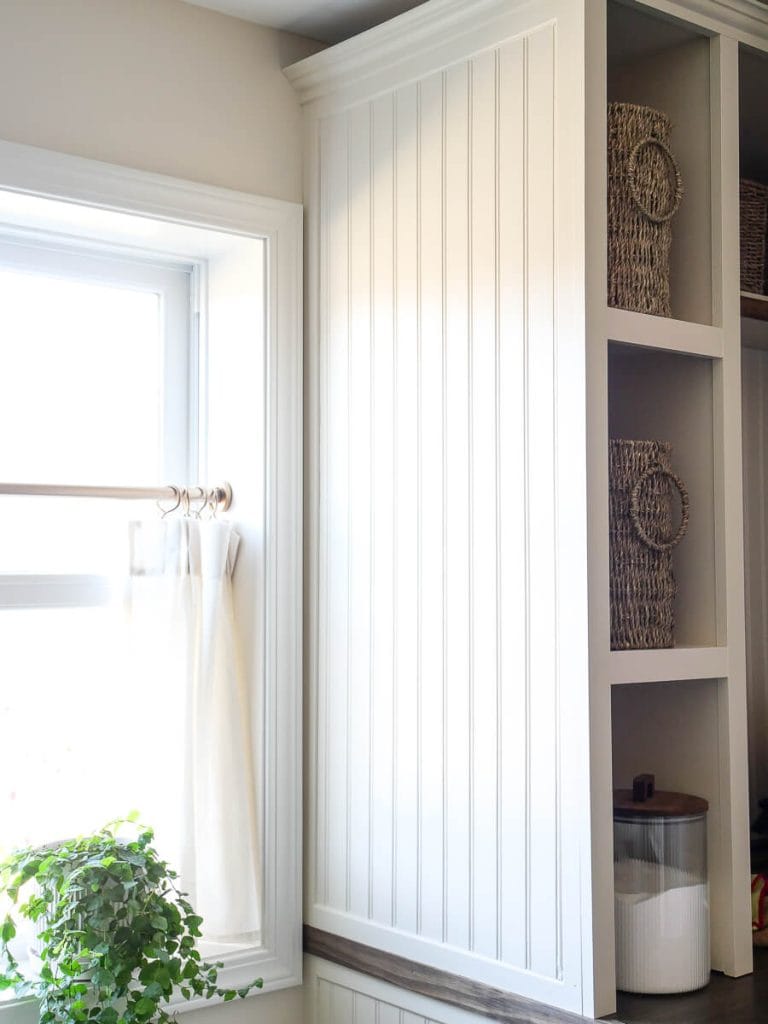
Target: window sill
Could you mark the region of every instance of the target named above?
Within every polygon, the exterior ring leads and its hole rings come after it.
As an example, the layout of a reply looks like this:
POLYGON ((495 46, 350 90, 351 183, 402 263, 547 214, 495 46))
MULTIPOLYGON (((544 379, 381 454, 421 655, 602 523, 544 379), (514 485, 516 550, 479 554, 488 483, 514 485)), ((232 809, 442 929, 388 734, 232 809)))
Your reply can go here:
MULTIPOLYGON (((257 977, 264 977, 263 989, 254 989, 248 998, 261 993, 301 984, 301 978, 270 977, 267 969, 271 960, 270 954, 261 948, 241 946, 236 952, 230 947, 228 953, 222 944, 209 943, 200 950, 205 958, 211 960, 218 958, 226 965, 219 971, 219 983, 224 987, 238 988, 243 987, 257 977)), ((39 1016, 37 1000, 33 997, 19 998, 8 991, 0 993, 0 1021, 4 1024, 37 1024, 39 1016)), ((224 1002, 219 998, 208 999, 200 998, 187 1001, 177 996, 168 1004, 171 1011, 176 1014, 218 1005, 224 1002)))

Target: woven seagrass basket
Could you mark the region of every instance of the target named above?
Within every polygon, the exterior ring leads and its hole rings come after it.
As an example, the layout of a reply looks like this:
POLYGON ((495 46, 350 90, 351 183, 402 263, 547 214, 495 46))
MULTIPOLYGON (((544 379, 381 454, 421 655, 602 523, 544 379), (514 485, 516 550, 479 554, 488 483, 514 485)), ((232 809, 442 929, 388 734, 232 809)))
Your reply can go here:
POLYGON ((611 440, 609 454, 610 592, 610 645, 612 650, 668 648, 674 646, 674 604, 676 585, 672 565, 672 551, 686 533, 689 517, 689 499, 685 485, 671 470, 671 446, 668 442, 641 440, 611 440), (672 490, 677 488, 682 504, 679 527, 673 531, 672 490))
POLYGON ((742 178, 740 182, 740 236, 741 290, 757 294, 765 294, 766 260, 766 234, 768 226, 768 186, 742 178))
POLYGON ((671 219, 678 210, 683 194, 682 179, 678 165, 669 148, 670 122, 666 115, 652 108, 631 104, 613 103, 608 105, 608 305, 638 312, 671 317, 670 282, 671 219))

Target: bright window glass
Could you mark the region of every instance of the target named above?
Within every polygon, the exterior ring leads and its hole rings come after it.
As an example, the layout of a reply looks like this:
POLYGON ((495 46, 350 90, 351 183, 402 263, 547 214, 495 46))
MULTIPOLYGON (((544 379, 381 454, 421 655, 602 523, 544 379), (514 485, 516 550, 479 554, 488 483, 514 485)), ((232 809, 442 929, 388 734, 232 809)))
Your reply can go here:
POLYGON ((0 479, 18 481, 74 482, 143 484, 161 477, 163 354, 159 294, 89 282, 0 269, 0 435, 10 442, 0 446, 0 479))
POLYGON ((152 667, 162 674, 161 653, 132 651, 120 602, 105 607, 7 610, 0 612, 0 644, 3 654, 3 681, 0 690, 0 719, 3 725, 3 741, 0 745, 0 856, 16 846, 39 845, 97 829, 115 817, 139 808, 144 819, 155 827, 160 844, 171 851, 178 831, 178 800, 172 798, 180 785, 182 729, 171 695, 158 684, 152 667))
MULTIPOLYGON (((7 482, 145 486, 170 482, 188 475, 189 271, 95 255, 0 243, 0 439, 0 480, 7 482)), ((125 565, 125 503, 95 500, 0 497, 0 574, 112 574, 125 565)))
MULTIPOLYGON (((0 495, 0 723, 0 855, 17 846, 45 843, 93 829, 136 808, 162 839, 178 835, 177 807, 155 782, 161 776, 178 781, 183 745, 172 707, 156 685, 163 651, 134 651, 120 600, 127 567, 128 519, 159 515, 151 502, 0 495)), ((0 482, 127 486, 183 482, 192 460, 191 400, 190 267, 128 259, 124 255, 0 240, 0 482)))

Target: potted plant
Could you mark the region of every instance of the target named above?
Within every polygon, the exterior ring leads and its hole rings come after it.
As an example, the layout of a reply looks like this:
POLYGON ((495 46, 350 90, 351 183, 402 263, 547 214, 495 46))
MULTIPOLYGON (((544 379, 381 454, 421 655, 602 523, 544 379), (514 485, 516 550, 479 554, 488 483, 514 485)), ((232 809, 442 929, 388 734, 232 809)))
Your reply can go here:
POLYGON ((127 839, 117 835, 122 822, 115 822, 94 834, 59 843, 51 847, 15 851, 0 867, 0 892, 20 915, 35 924, 39 968, 21 964, 11 948, 18 929, 12 913, 0 924, 0 988, 39 998, 41 1024, 165 1024, 170 1021, 169 1003, 175 995, 185 1000, 219 997, 227 1001, 262 986, 261 978, 238 990, 219 987, 217 979, 222 962, 205 962, 197 948, 202 921, 176 884, 177 875, 153 848, 153 830, 138 826, 135 838, 127 839))

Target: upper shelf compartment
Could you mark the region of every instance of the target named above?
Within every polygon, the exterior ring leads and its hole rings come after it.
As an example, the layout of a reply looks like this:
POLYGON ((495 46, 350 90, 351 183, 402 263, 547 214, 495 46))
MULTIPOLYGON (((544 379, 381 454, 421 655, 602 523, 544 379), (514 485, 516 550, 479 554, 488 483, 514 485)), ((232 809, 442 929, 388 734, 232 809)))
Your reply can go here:
MULTIPOLYGON (((671 219, 670 295, 672 319, 707 325, 713 324, 712 265, 712 216, 710 100, 710 42, 708 37, 696 33, 691 27, 650 12, 645 8, 612 1, 608 6, 608 69, 607 92, 609 103, 626 103, 655 108, 671 121, 669 149, 679 165, 684 191, 678 212, 671 219)), ((647 149, 642 159, 650 158, 647 149)))
MULTIPOLYGON (((671 443, 671 469, 683 479, 690 498, 690 517, 687 534, 671 555, 677 586, 674 611, 675 626, 674 643, 679 648, 712 648, 726 644, 725 630, 719 627, 717 577, 718 554, 715 503, 716 466, 721 464, 720 450, 715 448, 714 360, 706 358, 610 342, 608 349, 608 426, 610 439, 663 441, 671 443)), ((631 652, 632 656, 617 658, 617 652, 611 653, 611 682, 648 680, 649 664, 636 661, 644 652, 631 652)), ((680 678, 680 670, 670 664, 667 679, 680 678)), ((673 502, 677 517, 678 499, 673 502)))

